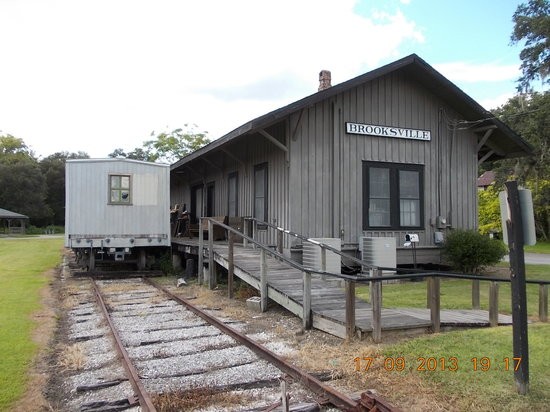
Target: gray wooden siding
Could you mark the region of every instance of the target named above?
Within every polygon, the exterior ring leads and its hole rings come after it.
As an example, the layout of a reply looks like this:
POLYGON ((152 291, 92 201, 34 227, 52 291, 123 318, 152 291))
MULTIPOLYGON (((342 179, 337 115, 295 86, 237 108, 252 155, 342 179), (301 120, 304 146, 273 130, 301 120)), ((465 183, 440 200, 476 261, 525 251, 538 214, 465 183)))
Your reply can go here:
MULTIPOLYGON (((190 209, 190 188, 198 184, 214 182, 215 186, 214 203, 214 215, 228 215, 228 174, 238 172, 238 216, 252 216, 253 212, 254 178, 254 166, 264 163, 268 163, 268 211, 269 223, 288 226, 288 213, 289 207, 288 188, 288 168, 284 152, 258 134, 254 134, 234 143, 227 149, 231 155, 221 151, 208 155, 208 161, 212 164, 207 164, 199 159, 192 163, 181 173, 177 174, 172 171, 171 194, 171 203, 186 203, 190 209)), ((281 141, 285 142, 287 131, 287 125, 283 123, 271 133, 281 141)), ((270 231, 260 233, 261 239, 272 243, 276 241, 276 235, 270 231)))
MULTIPOLYGON (((439 215, 446 217, 453 227, 475 228, 477 219, 477 202, 475 180, 477 171, 476 136, 469 130, 457 130, 454 136, 445 119, 461 119, 459 115, 432 94, 400 74, 394 73, 338 95, 332 100, 319 103, 305 110, 298 125, 295 139, 291 139, 290 170, 291 229, 309 236, 320 237, 339 237, 342 229, 345 243, 356 243, 362 232, 363 198, 362 161, 375 161, 417 164, 424 165, 424 230, 420 233, 422 245, 433 245, 434 219, 439 215), (431 142, 346 134, 344 122, 352 122, 430 130, 432 137, 431 142)), ((291 131, 296 126, 301 113, 295 113, 290 118, 291 131)))

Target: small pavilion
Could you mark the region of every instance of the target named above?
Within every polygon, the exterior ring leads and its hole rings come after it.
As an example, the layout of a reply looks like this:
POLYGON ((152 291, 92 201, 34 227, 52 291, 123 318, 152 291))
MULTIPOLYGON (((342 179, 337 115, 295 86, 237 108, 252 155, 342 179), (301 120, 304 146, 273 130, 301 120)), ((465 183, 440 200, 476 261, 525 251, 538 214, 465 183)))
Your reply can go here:
POLYGON ((0 232, 11 234, 16 234, 25 233, 26 220, 28 222, 29 217, 21 214, 4 209, 0 208, 0 232))

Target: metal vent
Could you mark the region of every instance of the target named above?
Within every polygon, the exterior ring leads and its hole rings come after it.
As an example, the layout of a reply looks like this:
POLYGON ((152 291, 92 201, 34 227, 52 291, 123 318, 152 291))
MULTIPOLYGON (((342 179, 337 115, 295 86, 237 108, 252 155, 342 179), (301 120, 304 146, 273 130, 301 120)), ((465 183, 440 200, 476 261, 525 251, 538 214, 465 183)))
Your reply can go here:
MULTIPOLYGON (((321 247, 315 244, 308 242, 304 242, 303 247, 303 266, 318 270, 321 270, 321 247)), ((341 274, 341 256, 333 252, 327 250, 326 255, 326 272, 341 274)), ((341 238, 315 238, 314 241, 325 244, 341 251, 341 238)))
MULTIPOLYGON (((373 266, 381 267, 396 268, 397 264, 396 249, 396 239, 393 237, 359 237, 359 244, 362 260, 373 266)), ((384 274, 392 274, 396 272, 390 271, 385 270, 384 274)))

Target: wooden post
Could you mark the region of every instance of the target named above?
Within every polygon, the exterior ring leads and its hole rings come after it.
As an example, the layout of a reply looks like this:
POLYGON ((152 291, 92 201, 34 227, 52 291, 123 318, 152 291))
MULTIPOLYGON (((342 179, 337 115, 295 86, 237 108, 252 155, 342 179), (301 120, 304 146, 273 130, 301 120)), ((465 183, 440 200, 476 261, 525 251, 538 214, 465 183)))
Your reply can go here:
POLYGON ((476 279, 475 279, 473 280, 472 281, 472 308, 478 310, 480 309, 480 280, 476 279))
POLYGON ((230 299, 233 298, 233 291, 234 269, 234 239, 235 235, 230 229, 228 232, 228 296, 230 299))
POLYGON ((433 276, 429 277, 428 281, 430 289, 430 314, 432 326, 432 330, 435 334, 440 332, 440 278, 433 276))
POLYGON ((499 316, 498 311, 498 300, 499 284, 495 281, 490 282, 489 305, 489 322, 491 327, 498 326, 498 320, 499 316))
POLYGON ((201 231, 202 223, 202 218, 199 218, 199 236, 198 259, 198 282, 201 286, 204 282, 204 252, 203 254, 204 248, 204 237, 202 229, 201 231))
MULTIPOLYGON (((326 272, 327 269, 326 264, 326 250, 324 247, 320 246, 321 252, 321 271, 326 272)), ((326 280, 327 276, 326 275, 322 275, 322 279, 325 280, 326 280)), ((346 288, 347 286, 347 280, 346 282, 346 288)))
POLYGON ((311 272, 303 272, 303 328, 307 330, 307 329, 311 329, 312 325, 311 310, 311 272))
MULTIPOLYGON (((372 312, 372 337, 374 342, 377 343, 381 342, 382 337, 381 328, 381 320, 382 298, 382 285, 380 281, 370 281, 370 297, 372 312)), ((381 276, 381 271, 377 268, 375 269, 370 269, 370 277, 372 278, 381 276)))
MULTIPOLYGON (((254 219, 252 222, 252 233, 251 238, 256 241, 257 241, 256 237, 257 231, 257 221, 254 219)), ((253 243, 253 248, 256 249, 256 243, 253 243)))
MULTIPOLYGON (((245 236, 249 236, 250 231, 249 230, 250 219, 244 218, 243 223, 243 232, 245 236)), ((248 240, 245 238, 243 238, 243 247, 246 248, 248 247, 248 240)))
POLYGON ((284 378, 280 380, 281 384, 281 410, 284 412, 289 412, 289 401, 287 393, 287 383, 285 379, 284 378))
POLYGON ((268 296, 267 270, 267 262, 266 251, 262 248, 260 252, 260 289, 261 301, 260 303, 261 307, 261 311, 264 312, 267 310, 268 296))
POLYGON ((208 223, 208 256, 209 278, 209 287, 212 291, 217 285, 216 274, 214 258, 213 241, 213 223, 209 218, 208 223))
POLYGON ((431 284, 430 279, 429 277, 427 278, 422 278, 426 280, 426 308, 430 309, 431 295, 432 295, 431 290, 432 282, 431 284))
POLYGON ((356 325, 355 310, 355 282, 352 280, 345 280, 345 299, 346 303, 345 310, 346 334, 347 340, 351 341, 355 334, 356 325))
POLYGON ((277 229, 277 249, 278 253, 283 254, 283 234, 282 230, 277 229))
POLYGON ((527 310, 525 271, 523 227, 518 187, 516 181, 509 181, 505 183, 507 191, 507 198, 510 211, 510 219, 506 222, 508 237, 511 274, 512 306, 513 348, 513 358, 522 358, 516 371, 514 368, 514 376, 517 392, 522 395, 528 394, 529 386, 529 360, 528 337, 527 310))
POLYGON ((540 284, 539 287, 539 321, 544 322, 548 322, 548 285, 546 284, 540 284))

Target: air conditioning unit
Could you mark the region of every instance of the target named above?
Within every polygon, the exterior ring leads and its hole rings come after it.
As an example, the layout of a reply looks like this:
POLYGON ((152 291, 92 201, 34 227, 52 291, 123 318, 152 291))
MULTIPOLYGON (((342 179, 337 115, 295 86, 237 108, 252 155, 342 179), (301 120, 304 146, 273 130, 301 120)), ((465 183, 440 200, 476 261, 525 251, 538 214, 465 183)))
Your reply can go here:
MULTIPOLYGON (((379 267, 396 268, 397 264, 396 238, 392 237, 359 237, 359 248, 361 252, 361 259, 369 264, 373 266, 379 267)), ((394 271, 383 270, 383 274, 394 274, 394 271)))
MULTIPOLYGON (((321 270, 321 248, 320 246, 310 242, 303 242, 303 266, 317 270, 321 270)), ((331 251, 327 250, 326 253, 326 272, 341 274, 341 256, 331 251)), ((341 249, 341 238, 312 238, 313 241, 325 244, 340 251, 341 249)))

